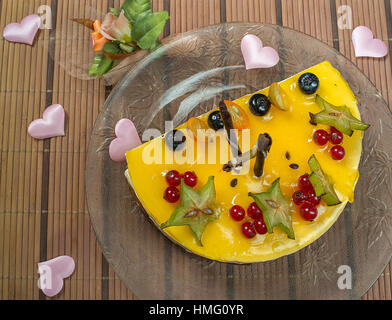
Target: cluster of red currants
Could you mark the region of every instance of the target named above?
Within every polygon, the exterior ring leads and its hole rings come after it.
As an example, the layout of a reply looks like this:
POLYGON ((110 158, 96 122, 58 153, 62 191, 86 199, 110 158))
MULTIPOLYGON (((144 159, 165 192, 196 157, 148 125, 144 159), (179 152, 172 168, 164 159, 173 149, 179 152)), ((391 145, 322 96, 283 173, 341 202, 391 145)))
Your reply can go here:
POLYGON ((315 131, 313 135, 313 139, 315 143, 321 146, 322 146, 326 145, 329 141, 334 145, 331 149, 330 151, 333 159, 336 160, 341 160, 344 158, 345 154, 345 149, 340 145, 343 141, 343 133, 338 130, 334 127, 330 127, 330 133, 324 130, 319 130, 315 131))
MULTIPOLYGON (((256 232, 259 234, 266 234, 268 230, 265 224, 262 211, 255 202, 252 202, 247 209, 247 213, 250 219, 254 221, 248 221, 242 224, 241 230, 245 237, 250 239, 256 236, 256 232)), ((245 219, 246 214, 244 208, 238 205, 234 205, 230 210, 230 215, 234 220, 239 222, 245 219)))
POLYGON ((184 179, 184 183, 190 187, 192 187, 196 186, 197 182, 197 177, 195 173, 189 171, 185 172, 182 176, 177 170, 172 170, 167 173, 165 177, 167 182, 170 186, 165 190, 164 195, 165 200, 166 200, 170 203, 176 203, 180 198, 180 192, 178 188, 177 188, 181 183, 181 179, 184 179))
POLYGON ((303 219, 307 221, 313 221, 317 217, 318 213, 317 207, 321 201, 320 197, 317 197, 314 189, 309 179, 309 175, 305 174, 299 178, 299 190, 295 191, 292 196, 293 202, 299 207, 300 213, 303 219))

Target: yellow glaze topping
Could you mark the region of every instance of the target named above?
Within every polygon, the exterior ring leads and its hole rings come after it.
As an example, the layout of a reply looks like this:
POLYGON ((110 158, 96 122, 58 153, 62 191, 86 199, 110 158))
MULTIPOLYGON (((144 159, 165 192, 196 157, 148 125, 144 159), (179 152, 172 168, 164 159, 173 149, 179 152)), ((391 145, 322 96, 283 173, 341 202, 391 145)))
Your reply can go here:
MULTIPOLYGON (((181 160, 175 157, 184 152, 170 152, 162 142, 163 138, 159 137, 127 153, 127 159, 130 182, 144 208, 159 226, 167 221, 178 204, 171 204, 164 200, 162 196, 167 185, 165 174, 172 169, 181 172, 194 171, 198 177, 197 189, 204 185, 210 176, 215 176, 216 197, 221 217, 207 226, 202 238, 203 246, 199 246, 187 226, 166 228, 163 232, 191 252, 218 261, 245 263, 267 261, 295 252, 314 241, 330 228, 340 215, 348 201, 352 202, 355 186, 358 179, 358 169, 361 153, 363 132, 355 131, 352 137, 344 136, 343 146, 347 153, 342 161, 333 160, 329 151, 331 144, 320 147, 313 142, 312 138, 314 130, 328 128, 322 125, 314 126, 309 123, 309 112, 316 113, 321 110, 315 102, 315 95, 304 95, 299 88, 297 82, 301 73, 280 83, 290 97, 291 103, 286 112, 272 106, 270 112, 264 117, 253 116, 248 107, 249 100, 253 94, 247 95, 234 101, 247 112, 250 122, 250 146, 254 146, 260 133, 268 132, 274 141, 265 163, 263 176, 260 180, 253 177, 253 166, 255 159, 250 162, 249 174, 239 175, 224 172, 219 161, 215 164, 200 164, 200 159, 208 163, 207 152, 200 151, 205 145, 204 141, 198 142, 194 148, 189 147, 184 149, 189 154, 194 153, 196 160, 192 163, 180 164, 181 160), (236 222, 230 217, 229 210, 235 204, 242 206, 245 210, 253 200, 248 196, 248 192, 257 193, 267 191, 274 180, 280 177, 282 192, 291 202, 291 195, 298 187, 298 179, 302 174, 311 173, 307 163, 312 154, 316 155, 325 173, 329 175, 335 183, 335 189, 343 204, 329 208, 322 202, 318 209, 319 214, 316 220, 312 222, 303 221, 296 206, 292 203, 292 215, 295 240, 288 239, 287 235, 276 227, 273 234, 259 235, 250 240, 244 237, 241 231, 241 224, 246 221, 236 222), (143 154, 148 154, 153 145, 161 144, 163 157, 168 156, 174 157, 174 164, 147 164, 143 159, 143 154), (229 185, 234 178, 238 179, 238 184, 234 188, 229 185), (298 164, 300 169, 294 170, 288 166, 293 163, 298 164), (286 151, 290 154, 290 160, 286 160, 286 151)), ((360 119, 356 100, 348 85, 337 70, 333 68, 329 62, 324 62, 303 72, 313 72, 319 77, 320 85, 317 94, 333 105, 346 105, 355 117, 360 119)), ((187 131, 185 125, 178 127, 187 135, 187 145, 194 139, 187 131)), ((268 88, 258 92, 268 96, 268 88)), ((229 145, 221 133, 220 140, 229 145)), ((206 121, 208 114, 199 116, 206 121)), ((219 140, 216 147, 219 154, 219 140)))

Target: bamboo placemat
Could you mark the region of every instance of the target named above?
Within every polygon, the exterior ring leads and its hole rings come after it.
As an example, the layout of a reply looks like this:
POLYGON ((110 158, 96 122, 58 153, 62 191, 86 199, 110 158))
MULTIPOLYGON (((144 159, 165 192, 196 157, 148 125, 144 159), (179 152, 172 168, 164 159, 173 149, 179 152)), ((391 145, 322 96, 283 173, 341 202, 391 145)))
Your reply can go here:
MULTIPOLYGON (((24 16, 37 12, 38 6, 47 5, 52 9, 53 21, 52 30, 41 30, 33 47, 6 42, 0 35, 0 274, 0 299, 46 299, 37 288, 37 262, 65 254, 72 256, 77 263, 73 276, 65 281, 64 289, 55 299, 134 299, 133 294, 121 283, 102 255, 89 220, 85 197, 84 168, 89 137, 99 111, 109 91, 100 80, 84 81, 69 75, 64 67, 56 61, 67 59, 66 41, 58 41, 66 34, 71 34, 82 27, 70 22, 70 18, 81 17, 90 9, 104 14, 111 7, 120 7, 121 0, 0 0, 0 31, 10 22, 20 21, 24 16), (27 127, 32 120, 40 117, 44 109, 53 103, 63 104, 67 115, 66 136, 43 141, 37 141, 27 136, 27 127)), ((351 6, 354 26, 365 25, 371 28, 377 37, 387 42, 392 50, 392 0, 192 0, 153 0, 154 10, 168 10, 171 18, 164 32, 165 36, 216 23, 237 21, 269 23, 287 26, 311 35, 338 49, 361 68, 382 93, 388 103, 392 103, 392 91, 387 90, 392 86, 392 53, 386 59, 355 59, 351 42, 351 30, 340 30, 338 26, 339 8, 344 5, 351 6)), ((392 299, 391 262, 378 280, 363 298, 369 300, 392 299)), ((88 51, 82 38, 75 46, 81 56, 88 51)))

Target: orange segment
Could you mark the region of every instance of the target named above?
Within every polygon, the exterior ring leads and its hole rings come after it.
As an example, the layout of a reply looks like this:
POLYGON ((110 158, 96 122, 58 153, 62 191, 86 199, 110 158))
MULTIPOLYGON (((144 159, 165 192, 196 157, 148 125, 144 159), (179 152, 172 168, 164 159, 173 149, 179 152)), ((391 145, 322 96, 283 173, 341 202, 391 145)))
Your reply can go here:
POLYGON ((234 129, 240 130, 247 129, 249 128, 249 124, 250 124, 249 118, 247 114, 242 108, 242 107, 235 103, 235 102, 224 100, 224 102, 229 111, 230 114, 232 118, 234 129))

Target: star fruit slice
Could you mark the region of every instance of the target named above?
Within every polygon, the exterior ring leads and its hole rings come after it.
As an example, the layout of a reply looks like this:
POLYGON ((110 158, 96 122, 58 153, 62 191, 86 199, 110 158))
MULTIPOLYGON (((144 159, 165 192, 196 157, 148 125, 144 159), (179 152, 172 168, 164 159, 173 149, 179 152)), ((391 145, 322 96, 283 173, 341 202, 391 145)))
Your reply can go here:
POLYGON ((334 206, 340 204, 341 202, 339 198, 334 189, 333 184, 330 177, 324 173, 318 161, 314 155, 307 161, 312 172, 309 178, 310 181, 313 186, 316 193, 316 196, 320 197, 325 201, 328 206, 334 206))
POLYGON ((332 126, 348 136, 352 136, 354 130, 359 130, 363 131, 369 128, 371 126, 364 123, 353 116, 350 110, 347 106, 335 106, 329 103, 322 98, 317 94, 316 101, 322 110, 322 111, 316 114, 309 113, 311 120, 310 122, 315 125, 318 124, 322 124, 332 126))
POLYGON ((290 239, 295 239, 294 230, 293 231, 290 203, 286 197, 282 193, 280 186, 280 178, 276 179, 267 192, 261 193, 256 194, 250 193, 249 194, 255 201, 263 213, 263 218, 266 225, 269 233, 273 233, 273 228, 277 227, 284 231, 290 239))
POLYGON ((189 227, 199 246, 202 246, 202 236, 208 224, 213 221, 219 218, 215 203, 216 195, 214 180, 214 176, 211 176, 201 190, 197 191, 187 186, 182 179, 180 190, 181 198, 181 202, 174 211, 168 221, 162 224, 161 227, 163 229, 174 226, 189 226, 189 227))

